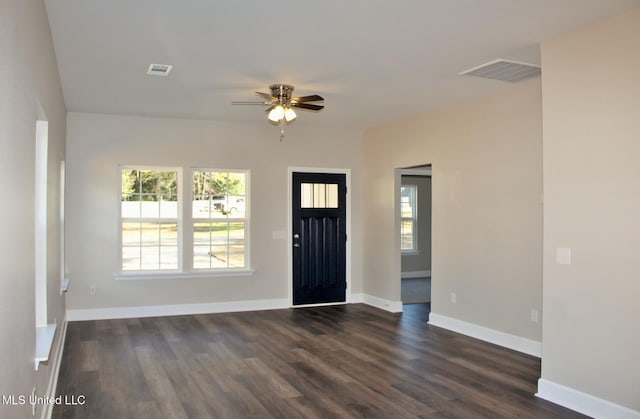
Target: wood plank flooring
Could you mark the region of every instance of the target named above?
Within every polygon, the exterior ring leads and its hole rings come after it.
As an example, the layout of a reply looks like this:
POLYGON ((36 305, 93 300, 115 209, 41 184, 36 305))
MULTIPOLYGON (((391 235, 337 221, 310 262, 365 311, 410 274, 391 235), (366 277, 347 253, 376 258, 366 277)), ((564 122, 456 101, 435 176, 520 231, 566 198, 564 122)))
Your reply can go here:
POLYGON ((86 404, 54 406, 53 418, 379 418, 516 418, 573 418, 581 415, 534 397, 540 370, 538 359, 427 325, 428 305, 406 305, 404 314, 392 314, 364 305, 351 305, 287 310, 153 318, 75 322, 69 324, 57 389, 59 395, 76 398, 83 395, 86 404))

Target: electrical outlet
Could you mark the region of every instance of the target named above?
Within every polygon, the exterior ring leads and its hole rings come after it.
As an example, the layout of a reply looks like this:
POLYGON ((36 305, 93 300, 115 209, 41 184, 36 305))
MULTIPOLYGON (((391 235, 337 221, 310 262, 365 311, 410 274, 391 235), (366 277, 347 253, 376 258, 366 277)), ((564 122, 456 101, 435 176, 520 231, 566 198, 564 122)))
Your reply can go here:
POLYGON ((89 290, 89 295, 93 295, 92 296, 96 294, 96 288, 95 284, 91 284, 93 285, 90 285, 89 290))
POLYGON ((539 315, 538 310, 534 309, 532 309, 531 312, 531 321, 535 323, 538 323, 539 319, 539 315))
POLYGON ((455 292, 451 292, 450 297, 451 302, 452 304, 456 304, 457 300, 457 297, 455 292))

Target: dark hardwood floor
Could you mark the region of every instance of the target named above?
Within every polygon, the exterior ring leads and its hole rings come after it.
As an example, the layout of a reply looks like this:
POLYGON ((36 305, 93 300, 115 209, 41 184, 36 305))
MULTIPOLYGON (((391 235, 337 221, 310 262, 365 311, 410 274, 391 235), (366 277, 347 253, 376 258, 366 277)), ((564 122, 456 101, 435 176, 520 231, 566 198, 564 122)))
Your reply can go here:
POLYGON ((85 404, 54 406, 53 418, 314 418, 408 418, 412 417, 485 418, 573 418, 581 415, 534 397, 540 370, 539 359, 427 325, 428 305, 406 305, 404 314, 392 314, 364 305, 353 305, 240 313, 78 322, 69 323, 57 390, 59 395, 77 398, 84 396, 85 404))

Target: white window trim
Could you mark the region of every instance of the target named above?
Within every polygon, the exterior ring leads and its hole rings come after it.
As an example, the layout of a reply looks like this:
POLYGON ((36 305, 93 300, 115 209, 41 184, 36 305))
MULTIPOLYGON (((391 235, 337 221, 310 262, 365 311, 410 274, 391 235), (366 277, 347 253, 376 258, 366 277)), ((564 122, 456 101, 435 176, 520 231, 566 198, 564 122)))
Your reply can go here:
MULTIPOLYGON (((181 167, 170 166, 120 165, 117 172, 118 184, 118 244, 117 248, 118 254, 117 260, 118 266, 112 277, 116 280, 171 280, 252 276, 256 270, 251 268, 250 247, 250 225, 251 221, 250 204, 251 197, 250 170, 246 169, 206 168, 189 168, 189 178, 183 176, 185 169, 181 167), (178 179, 178 215, 177 219, 178 239, 178 268, 174 270, 144 270, 128 271, 122 270, 122 232, 121 225, 123 221, 121 200, 122 194, 122 169, 143 170, 176 171, 178 179), (196 171, 239 173, 245 173, 245 215, 243 219, 245 223, 245 268, 227 268, 193 269, 193 234, 192 230, 193 220, 192 213, 193 175, 196 171), (188 195, 188 199, 183 198, 188 195)), ((154 222, 171 221, 175 219, 162 219, 158 218, 146 219, 140 219, 143 223, 146 220, 154 222)))

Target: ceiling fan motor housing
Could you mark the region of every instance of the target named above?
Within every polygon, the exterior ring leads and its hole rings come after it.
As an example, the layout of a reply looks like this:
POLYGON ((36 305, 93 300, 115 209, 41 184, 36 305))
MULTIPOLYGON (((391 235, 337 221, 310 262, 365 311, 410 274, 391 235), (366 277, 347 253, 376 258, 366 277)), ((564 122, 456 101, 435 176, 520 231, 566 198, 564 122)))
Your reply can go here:
POLYGON ((270 86, 271 93, 273 97, 277 98, 279 103, 282 104, 288 103, 291 99, 294 88, 293 86, 285 84, 274 84, 270 86))

